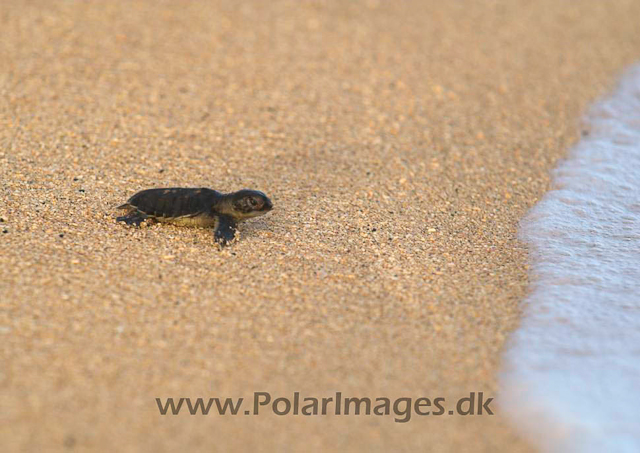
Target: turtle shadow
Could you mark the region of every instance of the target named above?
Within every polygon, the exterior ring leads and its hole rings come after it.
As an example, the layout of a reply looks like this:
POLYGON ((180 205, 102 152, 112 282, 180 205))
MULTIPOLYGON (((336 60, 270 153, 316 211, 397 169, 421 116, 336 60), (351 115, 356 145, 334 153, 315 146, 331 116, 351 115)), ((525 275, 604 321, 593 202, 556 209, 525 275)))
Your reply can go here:
POLYGON ((262 220, 264 221, 250 222, 246 223, 240 227, 244 234, 251 234, 263 232, 268 231, 273 231, 273 226, 270 221, 262 220))

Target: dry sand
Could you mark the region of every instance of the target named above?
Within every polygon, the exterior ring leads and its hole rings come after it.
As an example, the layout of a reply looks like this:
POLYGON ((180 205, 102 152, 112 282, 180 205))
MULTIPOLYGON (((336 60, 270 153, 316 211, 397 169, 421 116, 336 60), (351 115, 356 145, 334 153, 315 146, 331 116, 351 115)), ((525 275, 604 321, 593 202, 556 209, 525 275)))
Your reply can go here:
POLYGON ((500 355, 519 318, 518 304, 527 290, 526 252, 516 238, 517 221, 548 187, 548 172, 576 137, 580 115, 590 101, 608 89, 624 66, 640 58, 639 1, 382 2, 260 1, 247 2, 3 2, 0 8, 0 229, 1 451, 163 452, 168 451, 344 451, 531 452, 494 406, 496 416, 414 416, 408 424, 394 423, 391 416, 159 416, 154 397, 251 397, 253 391, 321 397, 330 395, 456 398, 478 390, 495 397, 500 355), (226 191, 247 187, 266 191, 276 204, 272 214, 242 225, 240 242, 221 252, 214 247, 211 231, 162 226, 136 230, 115 224, 113 208, 139 189, 166 186, 206 186, 226 191))

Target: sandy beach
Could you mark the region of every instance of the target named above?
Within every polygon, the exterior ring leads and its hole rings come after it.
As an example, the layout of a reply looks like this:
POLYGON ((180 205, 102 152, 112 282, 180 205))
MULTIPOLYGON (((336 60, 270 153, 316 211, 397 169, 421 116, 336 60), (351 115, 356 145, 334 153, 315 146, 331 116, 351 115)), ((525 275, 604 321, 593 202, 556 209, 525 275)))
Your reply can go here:
POLYGON ((516 236, 519 220, 549 186, 549 172, 578 137, 581 114, 592 101, 609 90, 624 67, 640 59, 639 1, 386 2, 256 1, 240 2, 4 2, 0 7, 0 232, 0 449, 4 452, 340 451, 531 452, 494 401, 494 416, 413 416, 406 424, 376 415, 278 416, 266 411, 258 416, 160 415, 154 398, 242 397, 251 402, 253 392, 270 392, 273 397, 324 396, 446 398, 448 405, 474 391, 495 397, 502 350, 520 315, 519 303, 527 292, 527 252, 516 236), (276 208, 267 215, 241 225, 239 241, 219 251, 209 230, 156 225, 137 230, 115 223, 116 207, 140 189, 171 186, 208 187, 226 192, 251 187, 268 193, 276 208))

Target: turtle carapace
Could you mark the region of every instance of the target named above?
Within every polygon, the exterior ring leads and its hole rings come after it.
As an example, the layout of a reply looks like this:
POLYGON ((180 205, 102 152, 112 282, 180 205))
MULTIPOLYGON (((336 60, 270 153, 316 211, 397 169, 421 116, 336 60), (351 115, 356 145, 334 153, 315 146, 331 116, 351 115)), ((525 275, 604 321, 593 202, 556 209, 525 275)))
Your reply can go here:
POLYGON ((159 222, 185 226, 204 227, 210 227, 214 229, 215 240, 223 246, 234 238, 238 223, 253 217, 264 215, 272 209, 272 203, 266 195, 259 191, 245 189, 236 192, 225 194, 206 188, 160 188, 140 191, 132 196, 127 202, 117 208, 128 212, 115 220, 138 226, 144 221, 159 222))

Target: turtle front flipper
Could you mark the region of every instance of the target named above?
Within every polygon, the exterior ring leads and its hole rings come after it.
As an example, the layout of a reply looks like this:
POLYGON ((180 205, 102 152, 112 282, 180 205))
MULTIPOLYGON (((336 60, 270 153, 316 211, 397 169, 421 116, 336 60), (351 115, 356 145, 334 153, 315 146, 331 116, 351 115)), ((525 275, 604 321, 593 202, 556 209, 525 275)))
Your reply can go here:
POLYGON ((215 241, 223 246, 229 243, 234 239, 237 226, 236 222, 230 217, 226 216, 220 215, 214 232, 215 241))

